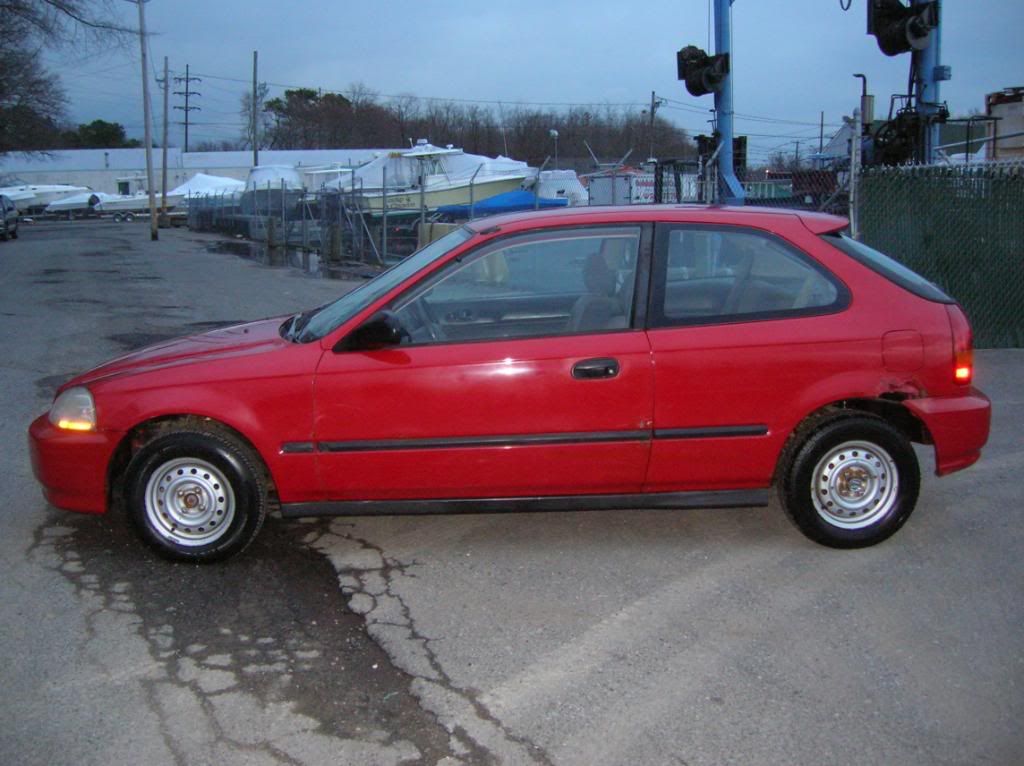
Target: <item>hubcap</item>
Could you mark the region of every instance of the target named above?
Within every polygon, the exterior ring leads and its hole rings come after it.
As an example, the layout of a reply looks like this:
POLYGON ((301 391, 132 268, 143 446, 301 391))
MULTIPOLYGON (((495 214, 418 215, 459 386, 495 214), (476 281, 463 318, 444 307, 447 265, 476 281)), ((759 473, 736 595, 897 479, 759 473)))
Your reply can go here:
POLYGON ((828 452, 816 465, 811 489, 814 505, 820 517, 831 525, 847 529, 856 529, 868 526, 882 519, 892 510, 898 497, 899 481, 898 471, 892 458, 885 450, 870 442, 850 441, 839 445, 828 452))
POLYGON ((179 545, 192 546, 206 545, 222 537, 229 527, 235 512, 235 499, 230 485, 222 471, 206 461, 194 458, 182 458, 165 462, 151 475, 145 490, 145 512, 152 528, 163 537, 179 545))

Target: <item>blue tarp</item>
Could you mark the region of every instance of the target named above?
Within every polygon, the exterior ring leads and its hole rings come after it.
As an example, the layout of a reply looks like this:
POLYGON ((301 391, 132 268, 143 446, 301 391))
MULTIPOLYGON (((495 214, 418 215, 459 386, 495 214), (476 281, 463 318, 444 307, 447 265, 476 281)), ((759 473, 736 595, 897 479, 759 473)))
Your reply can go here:
MULTIPOLYGON (((477 217, 496 214, 534 209, 536 205, 536 199, 534 193, 523 190, 517 190, 504 193, 476 202, 473 207, 473 215, 477 217)), ((456 218, 468 218, 470 214, 470 206, 466 204, 441 206, 436 210, 442 214, 456 218)), ((538 205, 542 209, 566 206, 569 200, 562 198, 545 198, 541 197, 538 205)))

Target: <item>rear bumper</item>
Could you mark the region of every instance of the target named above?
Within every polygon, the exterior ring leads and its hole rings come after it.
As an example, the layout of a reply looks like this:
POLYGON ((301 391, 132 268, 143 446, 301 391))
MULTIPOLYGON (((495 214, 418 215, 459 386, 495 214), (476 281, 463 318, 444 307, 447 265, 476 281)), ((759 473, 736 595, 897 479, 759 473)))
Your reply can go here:
POLYGON ((941 476, 968 467, 977 461, 989 435, 991 416, 991 402, 980 390, 972 388, 968 394, 961 396, 914 399, 905 401, 905 406, 926 425, 934 443, 936 464, 936 474, 941 476))
POLYGON ((42 415, 31 424, 28 434, 29 449, 33 472, 42 486, 45 497, 51 504, 61 509, 89 513, 104 513, 107 505, 107 466, 123 434, 112 432, 72 432, 59 429, 53 426, 46 415, 42 415))

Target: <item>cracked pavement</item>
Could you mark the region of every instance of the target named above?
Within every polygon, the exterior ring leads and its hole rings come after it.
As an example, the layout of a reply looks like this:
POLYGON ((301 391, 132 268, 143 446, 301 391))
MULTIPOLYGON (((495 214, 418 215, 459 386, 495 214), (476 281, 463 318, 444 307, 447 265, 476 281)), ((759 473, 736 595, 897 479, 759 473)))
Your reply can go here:
POLYGON ((812 545, 791 529, 777 505, 762 509, 347 518, 289 521, 273 517, 243 556, 221 565, 201 567, 164 562, 142 547, 120 517, 67 514, 47 507, 30 473, 24 431, 68 375, 138 345, 228 322, 293 311, 321 303, 350 286, 221 252, 216 237, 172 229, 150 244, 145 225, 79 222, 22 227, 21 240, 0 244, 0 370, 6 417, 0 420, 3 513, 0 561, 0 762, 23 764, 706 764, 1013 764, 1024 750, 1019 721, 1024 714, 1023 508, 1015 479, 1022 469, 1024 350, 979 352, 979 384, 995 400, 995 429, 981 464, 945 479, 925 475, 918 511, 893 540, 865 551, 838 552, 812 545))

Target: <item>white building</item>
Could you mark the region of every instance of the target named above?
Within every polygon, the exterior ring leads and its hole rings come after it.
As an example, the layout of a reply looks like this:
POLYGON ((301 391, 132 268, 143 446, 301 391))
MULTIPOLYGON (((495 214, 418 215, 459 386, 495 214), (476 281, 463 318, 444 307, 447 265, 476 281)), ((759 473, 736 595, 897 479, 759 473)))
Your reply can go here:
POLYGON ((1024 123, 1024 87, 1011 87, 998 92, 986 94, 986 115, 998 119, 989 123, 988 132, 989 137, 995 139, 988 144, 988 158, 995 160, 1019 159, 1024 157, 1024 123))

